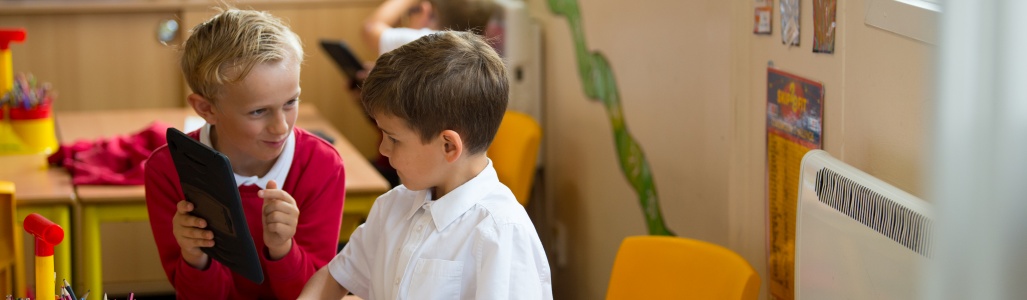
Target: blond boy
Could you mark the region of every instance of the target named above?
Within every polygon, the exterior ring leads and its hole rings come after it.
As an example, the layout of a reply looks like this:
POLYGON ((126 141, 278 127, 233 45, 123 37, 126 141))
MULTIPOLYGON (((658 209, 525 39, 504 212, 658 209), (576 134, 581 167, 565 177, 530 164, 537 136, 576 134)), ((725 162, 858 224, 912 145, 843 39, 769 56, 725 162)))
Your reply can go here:
POLYGON ((298 36, 278 19, 265 12, 228 9, 195 27, 184 46, 181 63, 186 80, 193 92, 187 99, 189 104, 208 124, 188 135, 227 155, 232 165, 250 232, 259 252, 265 280, 260 285, 245 279, 202 252, 200 248, 216 246, 213 233, 206 229, 207 220, 191 215, 194 205, 185 199, 167 146, 156 149, 145 165, 145 182, 147 206, 152 230, 166 275, 181 299, 295 299, 308 278, 331 259, 335 252, 341 220, 345 180, 341 159, 333 146, 311 134, 294 126, 298 113, 300 70, 303 52, 298 36))

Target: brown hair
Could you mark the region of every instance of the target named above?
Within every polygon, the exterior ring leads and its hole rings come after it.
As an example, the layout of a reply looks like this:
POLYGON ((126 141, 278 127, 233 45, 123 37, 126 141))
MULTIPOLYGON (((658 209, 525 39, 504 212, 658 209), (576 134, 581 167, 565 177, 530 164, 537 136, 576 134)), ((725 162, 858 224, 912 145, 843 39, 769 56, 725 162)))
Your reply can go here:
POLYGON ((458 31, 471 31, 479 34, 483 34, 492 15, 496 11, 497 5, 493 0, 429 0, 435 12, 439 29, 458 31))
POLYGON ((453 130, 460 134, 469 153, 474 154, 487 150, 495 135, 507 107, 509 86, 504 64, 496 52, 478 35, 468 32, 441 31, 418 39, 381 56, 362 87, 362 102, 369 115, 388 114, 406 120, 409 126, 421 135, 422 142, 426 143, 443 130, 453 130))
POLYGON ((228 8, 219 8, 220 13, 193 28, 190 36, 183 47, 181 66, 185 79, 192 91, 212 101, 218 96, 221 88, 227 83, 235 83, 245 78, 254 66, 261 63, 279 61, 293 54, 298 61, 302 62, 303 50, 298 36, 294 33, 279 19, 266 12, 228 8))

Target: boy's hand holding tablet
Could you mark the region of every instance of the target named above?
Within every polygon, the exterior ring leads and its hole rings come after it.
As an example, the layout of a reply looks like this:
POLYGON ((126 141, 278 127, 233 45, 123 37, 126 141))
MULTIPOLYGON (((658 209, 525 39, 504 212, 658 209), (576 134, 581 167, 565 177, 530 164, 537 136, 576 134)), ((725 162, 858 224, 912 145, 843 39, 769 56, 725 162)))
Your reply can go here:
POLYGON ((194 210, 194 206, 190 201, 183 200, 177 203, 177 212, 173 219, 173 233, 181 249, 183 259, 191 266, 198 269, 206 269, 209 264, 209 258, 199 247, 214 247, 213 232, 206 229, 207 225, 204 219, 189 214, 194 210))

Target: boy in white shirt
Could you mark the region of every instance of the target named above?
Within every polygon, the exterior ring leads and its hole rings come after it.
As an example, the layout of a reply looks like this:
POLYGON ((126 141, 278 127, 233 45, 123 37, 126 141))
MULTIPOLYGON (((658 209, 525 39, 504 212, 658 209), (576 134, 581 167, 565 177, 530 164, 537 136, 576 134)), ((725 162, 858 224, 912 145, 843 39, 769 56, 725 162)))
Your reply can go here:
POLYGON ((532 223, 509 189, 499 182, 492 163, 485 155, 503 117, 508 101, 508 82, 504 65, 499 56, 480 36, 467 32, 442 31, 416 40, 380 57, 363 87, 362 103, 385 136, 379 150, 397 170, 402 184, 377 199, 366 222, 353 233, 345 247, 328 265, 317 272, 306 285, 300 298, 319 299, 340 299, 348 290, 363 299, 552 299, 550 270, 545 253, 532 223))

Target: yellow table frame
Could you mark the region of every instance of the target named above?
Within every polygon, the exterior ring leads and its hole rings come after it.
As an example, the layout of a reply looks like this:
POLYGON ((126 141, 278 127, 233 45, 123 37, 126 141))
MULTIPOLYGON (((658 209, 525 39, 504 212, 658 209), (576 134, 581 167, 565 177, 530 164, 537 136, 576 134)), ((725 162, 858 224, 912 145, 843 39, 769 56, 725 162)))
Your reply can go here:
POLYGON ((375 194, 355 194, 351 195, 347 192, 343 213, 343 217, 340 232, 339 241, 342 242, 348 241, 355 229, 365 221, 369 214, 371 208, 379 195, 375 194))
MULTIPOLYGON (((148 222, 148 212, 145 204, 133 203, 98 203, 94 204, 81 204, 81 239, 79 239, 79 256, 75 257, 76 267, 77 289, 90 290, 91 294, 102 295, 104 291, 103 289, 101 243, 100 225, 104 223, 121 222, 148 222)), ((347 195, 343 212, 343 225, 340 231, 340 241, 346 241, 352 233, 368 215, 370 208, 379 195, 361 194, 347 195)), ((62 243, 60 247, 65 247, 64 251, 69 251, 69 243, 62 243)), ((67 255, 57 256, 66 258, 67 255)), ((62 272, 58 271, 59 277, 62 272)))
POLYGON ((80 209, 81 215, 81 239, 79 239, 79 254, 76 258, 76 273, 80 290, 90 291, 94 295, 103 295, 102 260, 101 253, 100 224, 115 222, 148 222, 148 213, 145 204, 131 204, 115 203, 109 204, 99 203, 97 204, 83 204, 80 209))

